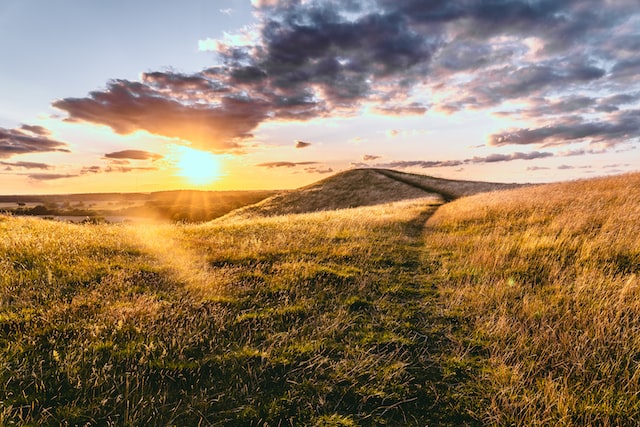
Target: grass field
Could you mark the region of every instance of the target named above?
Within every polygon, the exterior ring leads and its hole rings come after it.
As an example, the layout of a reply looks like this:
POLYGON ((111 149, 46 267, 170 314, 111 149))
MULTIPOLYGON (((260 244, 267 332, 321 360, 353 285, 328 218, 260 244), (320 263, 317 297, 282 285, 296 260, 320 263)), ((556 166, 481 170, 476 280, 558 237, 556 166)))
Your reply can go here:
POLYGON ((77 225, 0 215, 0 425, 313 425, 317 426, 430 425, 635 425, 640 423, 640 312, 640 229, 640 173, 616 177, 482 193, 444 204, 430 196, 361 207, 308 213, 266 216, 239 215, 201 224, 77 225))

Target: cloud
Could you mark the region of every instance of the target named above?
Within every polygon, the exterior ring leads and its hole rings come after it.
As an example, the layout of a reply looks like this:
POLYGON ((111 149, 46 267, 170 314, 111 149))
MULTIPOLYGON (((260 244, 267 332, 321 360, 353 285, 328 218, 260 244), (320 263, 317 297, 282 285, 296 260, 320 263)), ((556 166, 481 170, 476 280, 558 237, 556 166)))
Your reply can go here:
POLYGON ((305 171, 309 173, 326 174, 333 173, 334 171, 332 168, 328 167, 308 167, 310 168, 305 168, 305 171))
POLYGON ((527 98, 536 95, 542 95, 560 89, 566 90, 581 86, 603 77, 606 71, 593 65, 586 60, 579 63, 580 59, 575 62, 555 60, 517 67, 513 66, 477 73, 475 79, 463 87, 464 96, 453 103, 448 104, 442 108, 452 107, 463 108, 486 108, 499 105, 506 101, 527 98))
MULTIPOLYGON (((412 168, 416 167, 423 168, 450 167, 461 166, 467 162, 463 160, 435 161, 431 161, 413 160, 411 161, 397 161, 381 164, 376 165, 377 167, 386 168, 398 168, 402 169, 407 168, 412 168)), ((359 163, 361 164, 356 164, 360 167, 367 167, 368 165, 359 163)))
POLYGON ((29 132, 36 135, 43 136, 48 136, 52 133, 49 130, 41 126, 35 125, 31 125, 23 124, 20 128, 21 130, 29 132))
POLYGON ((42 181, 47 181, 63 179, 76 177, 79 175, 65 174, 32 174, 28 175, 28 177, 33 180, 42 181))
POLYGON ((375 107, 373 108, 373 112, 383 115, 396 116, 402 116, 423 115, 427 112, 429 108, 422 104, 416 102, 408 105, 383 106, 375 107))
MULTIPOLYGON (((430 109, 451 114, 467 108, 494 108, 510 101, 557 98, 546 112, 537 105, 522 113, 537 117, 574 113, 607 114, 629 104, 612 97, 609 102, 598 99, 622 93, 622 88, 637 87, 639 36, 633 25, 639 14, 636 0, 621 0, 603 3, 599 0, 430 0, 253 0, 258 23, 253 35, 225 35, 224 40, 206 40, 201 47, 218 52, 217 65, 191 74, 166 71, 145 72, 139 81, 111 80, 104 89, 89 93, 86 97, 59 99, 52 106, 66 112, 69 120, 108 126, 121 135, 143 130, 156 135, 189 141, 197 148, 215 151, 239 151, 258 126, 268 121, 301 120, 340 115, 347 116, 360 113, 365 106, 378 113, 398 116, 424 114, 430 109)), ((604 117, 592 117, 592 123, 605 123, 604 117)), ((617 137, 634 138, 638 130, 617 137)), ((526 134, 514 141, 530 139, 526 134)), ((502 131, 497 136, 510 136, 502 131)))
POLYGON ((493 146, 518 145, 527 145, 532 144, 543 145, 556 145, 572 143, 581 140, 604 143, 610 147, 617 143, 638 137, 640 133, 640 110, 632 110, 617 113, 611 117, 609 121, 586 121, 579 118, 567 117, 549 125, 537 128, 527 128, 515 129, 491 135, 488 143, 493 146))
MULTIPOLYGON (((197 102, 206 100, 207 93, 201 95, 199 91, 202 86, 208 84, 193 76, 163 75, 152 79, 145 83, 117 80, 109 82, 107 90, 94 92, 85 98, 67 98, 53 102, 53 106, 67 112, 70 120, 107 125, 117 133, 125 135, 140 130, 145 130, 153 134, 190 141, 197 147, 212 150, 229 150, 238 148, 237 140, 251 136, 250 132, 262 121, 266 118, 267 110, 263 101, 231 95, 220 96, 215 102, 197 102)), ((219 92, 214 83, 209 83, 209 90, 217 94, 219 92)))
POLYGON ((23 125, 18 129, 12 129, 0 128, 0 158, 7 158, 15 155, 48 152, 70 152, 66 149, 67 143, 54 140, 48 137, 49 131, 40 126, 23 125))
POLYGON ((633 104, 640 101, 640 93, 636 92, 632 93, 621 93, 599 98, 580 95, 569 95, 554 99, 532 97, 529 101, 529 107, 512 111, 496 112, 496 116, 502 116, 506 117, 515 116, 527 119, 534 119, 571 114, 586 114, 609 113, 615 112, 620 110, 622 106, 633 104))
POLYGON ((110 166, 102 170, 106 173, 114 173, 112 172, 127 173, 137 171, 147 172, 150 171, 156 171, 160 169, 156 167, 131 167, 121 166, 117 167, 113 166, 110 166))
POLYGON ((80 172, 81 175, 92 174, 97 174, 102 172, 102 168, 99 166, 90 166, 86 167, 83 167, 81 171, 80 172))
POLYGON ((160 155, 155 153, 141 150, 124 150, 121 151, 110 153, 105 154, 105 158, 110 159, 115 159, 142 160, 150 160, 154 161, 164 158, 160 155))
POLYGON ((298 166, 311 165, 315 165, 319 163, 317 162, 310 161, 306 162, 293 162, 283 161, 280 161, 276 162, 272 162, 257 164, 256 166, 260 167, 273 168, 279 168, 283 167, 292 168, 298 166))
POLYGON ((296 142, 295 148, 300 149, 308 147, 312 145, 312 143, 299 140, 296 142))
POLYGON ((374 161, 381 158, 383 156, 373 155, 364 155, 362 158, 362 160, 366 162, 367 161, 374 161))
MULTIPOLYGON (((420 160, 402 161, 397 161, 376 165, 377 167, 388 168, 398 168, 402 169, 411 168, 422 168, 457 167, 462 165, 504 162, 518 160, 529 160, 540 159, 555 156, 550 152, 541 152, 536 151, 527 153, 517 152, 509 154, 494 154, 484 157, 476 156, 472 158, 461 160, 431 161, 420 160)), ((369 165, 363 164, 357 165, 366 167, 369 165)))
POLYGON ((33 169, 47 170, 54 169, 54 167, 50 165, 44 163, 30 162, 18 161, 20 162, 8 162, 0 161, 0 165, 6 166, 10 168, 14 168, 33 169))
POLYGON ((149 171, 156 171, 160 169, 152 166, 147 167, 117 166, 109 165, 111 166, 103 167, 97 166, 83 167, 79 174, 84 175, 90 174, 109 173, 128 173, 136 171, 146 172, 149 171))
POLYGON ((492 163, 509 161, 516 160, 531 160, 550 157, 554 156, 554 154, 549 152, 541 152, 536 151, 532 152, 526 153, 519 152, 508 154, 494 154, 484 157, 475 157, 470 160, 471 163, 492 163))

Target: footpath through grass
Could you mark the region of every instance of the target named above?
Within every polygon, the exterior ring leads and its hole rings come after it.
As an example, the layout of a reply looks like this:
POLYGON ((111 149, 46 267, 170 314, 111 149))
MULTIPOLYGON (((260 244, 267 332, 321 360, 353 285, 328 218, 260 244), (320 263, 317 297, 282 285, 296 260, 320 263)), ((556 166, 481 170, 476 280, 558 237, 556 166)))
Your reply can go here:
POLYGON ((147 228, 111 225, 72 225, 0 216, 0 425, 311 425, 322 426, 383 425, 422 425, 472 423, 473 398, 466 381, 471 378, 473 364, 462 364, 452 355, 451 324, 439 314, 431 268, 436 265, 424 248, 422 237, 423 224, 436 208, 421 200, 340 211, 224 223, 147 228))

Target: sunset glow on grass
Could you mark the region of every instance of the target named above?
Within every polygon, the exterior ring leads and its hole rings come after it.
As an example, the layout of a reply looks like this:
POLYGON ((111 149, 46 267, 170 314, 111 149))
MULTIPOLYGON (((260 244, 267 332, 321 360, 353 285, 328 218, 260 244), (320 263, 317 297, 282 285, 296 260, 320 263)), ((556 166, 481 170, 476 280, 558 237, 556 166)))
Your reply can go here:
POLYGON ((209 184, 217 180, 222 176, 220 163, 217 157, 211 153, 180 146, 179 151, 179 158, 177 162, 177 166, 179 170, 178 176, 184 177, 192 184, 201 186, 209 184))

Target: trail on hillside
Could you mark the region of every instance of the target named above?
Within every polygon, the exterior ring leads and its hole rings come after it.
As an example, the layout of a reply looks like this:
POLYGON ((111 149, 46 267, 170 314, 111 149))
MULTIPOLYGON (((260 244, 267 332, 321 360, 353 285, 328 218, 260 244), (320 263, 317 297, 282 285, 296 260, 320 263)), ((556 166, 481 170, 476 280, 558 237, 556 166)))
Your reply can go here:
POLYGON ((410 179, 404 178, 400 175, 395 174, 390 171, 380 169, 376 169, 375 172, 388 178, 415 188, 425 191, 426 193, 437 194, 441 196, 445 203, 454 200, 458 197, 453 193, 434 186, 429 186, 415 181, 410 179))

